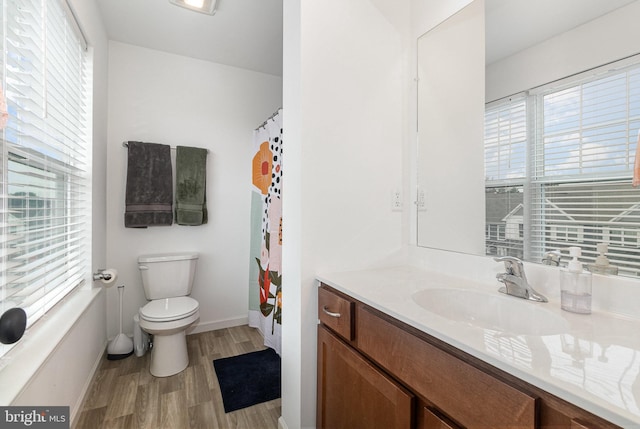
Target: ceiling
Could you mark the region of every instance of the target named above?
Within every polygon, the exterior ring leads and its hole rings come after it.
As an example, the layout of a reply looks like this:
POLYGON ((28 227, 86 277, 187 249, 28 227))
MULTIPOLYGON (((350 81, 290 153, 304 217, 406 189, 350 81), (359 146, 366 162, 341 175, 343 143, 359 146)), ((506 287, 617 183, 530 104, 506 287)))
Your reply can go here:
POLYGON ((196 12, 170 4, 167 0, 97 0, 110 41, 111 40, 255 71, 280 76, 282 75, 282 0, 218 0, 217 12, 212 16, 196 12))
POLYGON ((486 62, 489 64, 569 30, 637 0, 486 0, 486 62))
MULTIPOLYGON (((172 5, 168 0, 97 0, 109 38, 116 41, 274 75, 282 76, 282 0, 218 0, 217 12, 212 17, 172 5)), ((486 0, 486 22, 487 63, 493 62, 564 32, 637 0, 486 0)))

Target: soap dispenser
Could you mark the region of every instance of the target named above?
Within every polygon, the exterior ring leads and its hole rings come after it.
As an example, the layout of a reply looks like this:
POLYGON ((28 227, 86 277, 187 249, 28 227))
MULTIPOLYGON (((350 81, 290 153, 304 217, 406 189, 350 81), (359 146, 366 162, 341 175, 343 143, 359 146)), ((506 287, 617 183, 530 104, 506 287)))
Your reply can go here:
POLYGON ((608 243, 598 243, 596 247, 597 251, 599 254, 596 259, 594 264, 588 264, 586 269, 592 273, 610 275, 618 275, 618 267, 611 265, 608 259, 605 254, 607 253, 608 249, 608 243))
POLYGON ((591 314, 592 288, 592 276, 590 272, 584 270, 582 264, 578 259, 581 254, 581 247, 569 247, 569 253, 572 258, 566 268, 561 268, 560 273, 561 301, 561 309, 576 313, 587 314, 591 314))

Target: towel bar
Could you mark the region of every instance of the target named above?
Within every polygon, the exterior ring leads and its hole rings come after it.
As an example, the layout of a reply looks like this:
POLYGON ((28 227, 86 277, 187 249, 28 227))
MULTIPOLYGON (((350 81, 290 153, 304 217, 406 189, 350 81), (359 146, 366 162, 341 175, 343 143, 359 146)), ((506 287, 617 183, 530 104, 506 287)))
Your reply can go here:
MULTIPOLYGON (((123 147, 128 148, 128 141, 123 141, 122 144, 123 147)), ((170 146, 171 151, 172 150, 174 150, 177 148, 173 146, 170 146)), ((206 148, 207 152, 209 152, 208 148, 207 150, 206 148)))

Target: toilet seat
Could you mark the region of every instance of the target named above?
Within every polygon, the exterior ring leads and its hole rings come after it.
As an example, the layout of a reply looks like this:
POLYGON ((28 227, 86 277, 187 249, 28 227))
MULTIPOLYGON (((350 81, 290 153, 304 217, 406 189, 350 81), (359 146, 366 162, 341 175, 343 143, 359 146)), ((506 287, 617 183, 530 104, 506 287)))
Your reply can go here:
POLYGON ((140 309, 140 316, 145 320, 152 322, 168 322, 186 318, 196 313, 199 309, 199 305, 198 301, 187 296, 167 298, 153 300, 140 309))

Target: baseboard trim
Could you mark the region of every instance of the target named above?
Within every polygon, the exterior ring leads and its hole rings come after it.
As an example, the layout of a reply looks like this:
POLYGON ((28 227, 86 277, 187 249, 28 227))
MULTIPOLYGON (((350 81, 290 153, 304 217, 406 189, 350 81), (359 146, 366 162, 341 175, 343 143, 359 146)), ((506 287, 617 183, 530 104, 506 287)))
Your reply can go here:
POLYGON ((233 327, 240 326, 248 324, 248 315, 243 317, 207 322, 202 322, 192 327, 187 330, 187 335, 211 331, 233 327))
POLYGON ((79 396, 78 403, 77 401, 76 406, 71 408, 72 410, 70 417, 70 427, 74 429, 78 417, 82 412, 90 388, 96 377, 98 370, 105 355, 107 346, 108 346, 108 341, 105 341, 104 345, 101 351, 96 358, 91 371, 90 375, 84 385, 79 396))
POLYGON ((288 429, 288 427, 282 415, 278 419, 278 429, 288 429))

